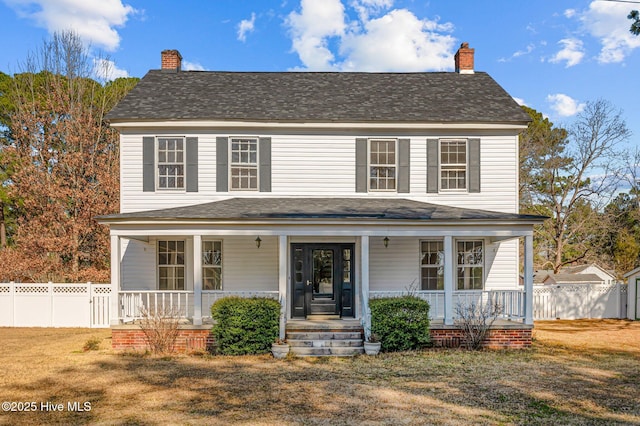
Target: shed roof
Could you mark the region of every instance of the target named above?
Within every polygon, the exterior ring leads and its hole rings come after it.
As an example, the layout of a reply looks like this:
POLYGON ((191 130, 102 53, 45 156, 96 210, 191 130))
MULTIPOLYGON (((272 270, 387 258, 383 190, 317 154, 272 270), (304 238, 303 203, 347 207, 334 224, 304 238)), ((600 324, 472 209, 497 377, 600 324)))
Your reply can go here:
POLYGON ((532 223, 542 222, 547 217, 471 209, 467 209, 403 199, 375 198, 273 198, 231 198, 220 201, 174 208, 98 216, 99 221, 112 222, 135 220, 165 221, 198 220, 286 219, 358 219, 456 221, 502 221, 532 223))

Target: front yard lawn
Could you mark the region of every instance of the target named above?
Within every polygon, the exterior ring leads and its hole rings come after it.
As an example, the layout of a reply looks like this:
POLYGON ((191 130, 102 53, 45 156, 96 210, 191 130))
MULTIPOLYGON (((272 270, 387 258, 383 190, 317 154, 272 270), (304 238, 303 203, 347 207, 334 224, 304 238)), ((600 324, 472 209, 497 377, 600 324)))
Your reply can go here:
POLYGON ((606 424, 640 424, 640 322, 609 320, 536 322, 534 348, 523 351, 497 351, 429 350, 422 352, 351 358, 298 358, 277 361, 268 356, 176 356, 170 359, 112 352, 109 330, 0 328, 0 398, 2 402, 29 403, 32 411, 0 411, 0 424, 242 424, 261 425, 312 424, 606 424), (93 337, 103 339, 99 350, 83 352, 82 347, 93 337))

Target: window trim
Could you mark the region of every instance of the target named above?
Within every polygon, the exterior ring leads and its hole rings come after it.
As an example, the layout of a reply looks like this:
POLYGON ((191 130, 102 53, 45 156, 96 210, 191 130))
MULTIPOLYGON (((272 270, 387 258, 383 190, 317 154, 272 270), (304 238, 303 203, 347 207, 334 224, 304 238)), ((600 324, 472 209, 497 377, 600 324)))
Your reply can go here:
POLYGON ((486 278, 485 274, 486 270, 486 250, 487 244, 484 239, 472 238, 467 239, 465 238, 462 238, 454 240, 455 253, 454 264, 455 271, 454 284, 454 291, 484 291, 486 283, 486 278), (458 243, 468 243, 470 242, 478 242, 481 244, 482 252, 482 263, 477 265, 469 264, 458 264, 458 243), (460 277, 458 271, 460 267, 465 268, 480 267, 482 272, 481 279, 482 288, 460 289, 458 285, 459 279, 460 277))
POLYGON ((202 278, 202 291, 224 291, 224 248, 223 239, 202 239, 201 244, 201 254, 204 258, 204 245, 206 243, 213 243, 220 242, 220 266, 214 265, 205 264, 204 259, 201 260, 202 278), (215 269, 220 269, 220 289, 205 289, 205 276, 204 271, 206 268, 215 269))
MULTIPOLYGON (((156 239, 156 268, 157 278, 156 285, 157 291, 186 291, 188 287, 187 280, 187 249, 188 251, 187 242, 185 239, 177 238, 179 239, 156 239), (183 242, 183 264, 172 264, 160 265, 160 242, 183 242), (175 289, 161 289, 160 284, 161 276, 160 271, 162 267, 173 268, 182 267, 183 271, 183 288, 181 289, 173 288, 175 289)), ((175 282, 174 285, 175 288, 175 282)))
MULTIPOLYGON (((438 143, 437 157, 438 165, 438 193, 469 193, 469 175, 470 171, 469 154, 469 138, 439 138, 438 143), (443 178, 442 174, 443 170, 442 157, 442 145, 446 142, 464 142, 465 146, 465 162, 464 166, 465 176, 465 188, 443 188, 443 178)), ((451 166, 458 166, 463 163, 458 163, 451 166)))
POLYGON ((236 191, 243 192, 260 192, 260 136, 228 136, 228 192, 232 192, 236 191), (236 167, 247 167, 238 165, 240 163, 233 163, 232 159, 233 157, 233 140, 251 140, 255 141, 256 147, 256 161, 255 165, 256 175, 256 188, 233 188, 233 183, 232 170, 235 164, 236 167))
POLYGON ((444 292, 444 276, 445 266, 444 243, 444 239, 419 239, 419 254, 420 276, 420 291, 435 291, 444 292), (442 265, 429 264, 425 265, 422 262, 423 253, 422 246, 423 243, 431 243, 433 242, 442 244, 442 250, 443 254, 442 259, 442 265), (435 269, 433 268, 443 267, 442 284, 442 289, 431 290, 423 288, 422 275, 422 270, 428 268, 435 269))
POLYGON ((398 138, 367 138, 367 192, 378 192, 397 193, 398 191, 399 156, 398 149, 398 138), (374 167, 371 162, 371 148, 372 142, 394 142, 394 152, 395 162, 392 166, 388 164, 386 165, 375 165, 379 167, 394 167, 395 172, 395 184, 393 189, 373 189, 371 186, 371 167, 374 167))
POLYGON ((186 192, 187 186, 187 181, 186 140, 186 136, 155 136, 154 153, 154 157, 155 161, 154 170, 155 185, 156 191, 165 192, 163 191, 176 192, 186 192), (172 188, 160 186, 160 166, 170 164, 181 164, 177 162, 173 163, 163 162, 162 164, 159 160, 160 142, 161 139, 178 139, 182 140, 182 167, 183 173, 182 175, 183 183, 182 187, 176 187, 172 188))

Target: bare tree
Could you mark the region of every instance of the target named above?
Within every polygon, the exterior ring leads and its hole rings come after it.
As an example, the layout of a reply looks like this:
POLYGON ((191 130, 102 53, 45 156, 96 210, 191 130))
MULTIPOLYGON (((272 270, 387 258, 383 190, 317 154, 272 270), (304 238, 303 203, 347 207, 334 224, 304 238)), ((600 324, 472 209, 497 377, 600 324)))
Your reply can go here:
POLYGON ((537 213, 547 215, 552 218, 538 229, 539 237, 546 242, 550 267, 556 272, 562 267, 585 258, 593 245, 593 239, 599 223, 596 213, 602 210, 617 189, 622 175, 623 164, 620 144, 628 139, 631 134, 620 112, 607 101, 598 100, 594 102, 589 102, 568 131, 568 142, 563 150, 562 158, 537 170, 532 178, 533 203, 532 210, 537 213))

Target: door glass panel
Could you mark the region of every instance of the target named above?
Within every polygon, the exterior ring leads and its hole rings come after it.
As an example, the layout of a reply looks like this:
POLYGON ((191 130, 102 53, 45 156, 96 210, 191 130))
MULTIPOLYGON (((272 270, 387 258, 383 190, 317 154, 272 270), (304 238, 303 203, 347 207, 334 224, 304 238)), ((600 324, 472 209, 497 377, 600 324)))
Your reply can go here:
POLYGON ((343 252, 343 282, 350 282, 351 280, 351 250, 349 249, 344 249, 343 252))
POLYGON ((313 249, 313 294, 333 295, 334 282, 333 271, 334 271, 333 264, 334 261, 333 250, 321 249, 313 249))
POLYGON ((299 248, 296 248, 294 254, 294 282, 298 283, 302 282, 303 278, 303 250, 299 248))

